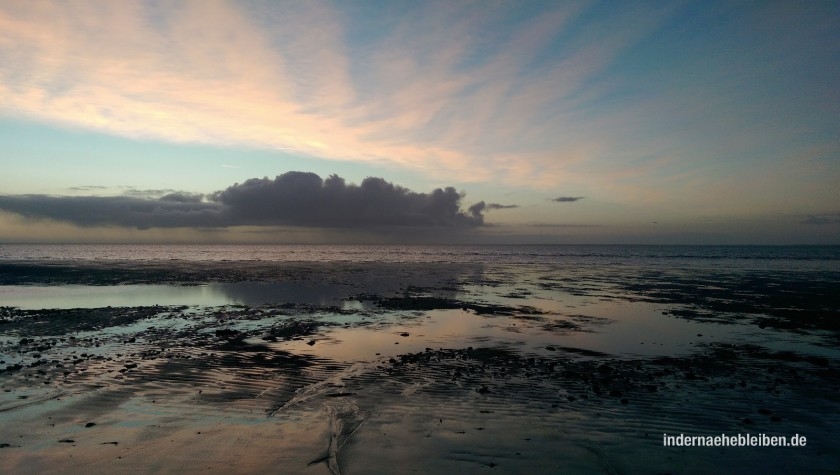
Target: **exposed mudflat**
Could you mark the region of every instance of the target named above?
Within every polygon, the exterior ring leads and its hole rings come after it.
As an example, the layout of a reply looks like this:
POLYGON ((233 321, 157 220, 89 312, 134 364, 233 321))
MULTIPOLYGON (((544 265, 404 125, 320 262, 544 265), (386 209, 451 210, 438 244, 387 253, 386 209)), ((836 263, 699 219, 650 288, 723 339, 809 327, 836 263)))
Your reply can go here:
POLYGON ((0 263, 0 316, 0 473, 442 473, 710 473, 832 473, 840 464, 840 352, 837 348, 840 313, 840 275, 726 270, 698 271, 627 268, 592 269, 480 264, 333 264, 152 262, 143 264, 0 263), (102 292, 125 291, 127 286, 157 286, 188 291, 200 287, 223 296, 226 305, 155 305, 156 290, 150 289, 141 305, 97 307, 102 292), (662 447, 664 435, 759 434, 808 437, 806 447, 662 447), (50 308, 50 298, 70 284, 91 303, 77 308, 50 308), (36 294, 45 305, 19 305, 36 294))

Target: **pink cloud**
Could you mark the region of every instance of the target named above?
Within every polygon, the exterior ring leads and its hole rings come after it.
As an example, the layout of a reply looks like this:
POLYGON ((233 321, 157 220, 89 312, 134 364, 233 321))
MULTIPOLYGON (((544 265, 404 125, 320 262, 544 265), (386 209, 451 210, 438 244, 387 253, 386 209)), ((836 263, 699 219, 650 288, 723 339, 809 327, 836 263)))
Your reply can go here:
POLYGON ((474 53, 494 14, 489 8, 430 11, 426 22, 401 21, 368 51, 356 51, 344 41, 344 18, 327 4, 316 2, 293 3, 280 10, 244 11, 238 3, 210 1, 157 6, 140 3, 88 2, 80 4, 41 2, 7 2, 0 6, 0 58, 7 59, 0 66, 0 90, 5 115, 139 138, 294 150, 322 158, 370 162, 411 169, 432 178, 456 178, 460 181, 491 181, 548 188, 572 176, 568 168, 599 147, 597 138, 566 132, 586 128, 574 116, 547 112, 546 108, 574 102, 587 80, 650 24, 633 27, 629 33, 604 39, 592 33, 552 70, 534 77, 523 76, 523 67, 551 42, 580 11, 580 7, 566 7, 539 17, 534 24, 519 27, 500 48, 466 69, 463 65, 474 53))

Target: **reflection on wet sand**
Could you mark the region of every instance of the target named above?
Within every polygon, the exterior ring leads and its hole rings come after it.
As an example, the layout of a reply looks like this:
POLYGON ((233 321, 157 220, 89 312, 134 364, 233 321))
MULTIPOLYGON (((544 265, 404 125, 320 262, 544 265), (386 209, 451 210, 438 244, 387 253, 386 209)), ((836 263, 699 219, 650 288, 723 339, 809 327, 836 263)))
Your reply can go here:
POLYGON ((459 283, 481 275, 483 266, 475 264, 425 266, 421 265, 369 264, 363 266, 347 264, 332 265, 312 264, 306 266, 286 264, 281 267, 251 264, 247 273, 237 269, 231 276, 228 270, 194 263, 186 269, 148 264, 141 269, 114 262, 110 267, 80 268, 62 278, 62 272, 40 274, 38 267, 14 270, 0 275, 0 299, 3 305, 25 309, 54 309, 180 305, 213 306, 230 305, 303 304, 328 307, 344 305, 356 295, 389 296, 419 289, 431 289, 437 297, 455 298, 459 283), (71 285, 59 285, 76 276, 71 285))
MULTIPOLYGON (((194 270, 156 268, 119 284, 132 286, 162 275, 175 291, 189 292, 199 285, 224 295, 225 305, 184 304, 102 308, 0 309, 0 451, 1 473, 78 472, 178 472, 389 473, 409 471, 475 473, 563 472, 582 473, 686 472, 705 473, 723 464, 732 471, 832 471, 840 462, 833 440, 837 440, 840 364, 836 331, 813 318, 796 331, 760 323, 795 318, 777 297, 771 280, 749 279, 750 300, 736 319, 706 318, 706 314, 733 310, 734 285, 744 279, 720 279, 714 302, 686 294, 687 281, 665 275, 630 285, 630 272, 502 266, 324 266, 249 270, 248 280, 238 281, 222 269, 204 265, 205 280, 194 270), (752 433, 808 436, 808 448, 781 450, 750 448, 671 450, 662 447, 662 433, 698 435, 752 433), (688 308, 702 314, 698 319, 682 313, 688 308)), ((816 312, 826 312, 831 303, 815 298, 816 312)), ((701 287, 715 276, 697 275, 694 282, 701 287)), ((122 280, 128 271, 118 269, 109 276, 122 280)), ((811 300, 799 295, 801 310, 811 300)))

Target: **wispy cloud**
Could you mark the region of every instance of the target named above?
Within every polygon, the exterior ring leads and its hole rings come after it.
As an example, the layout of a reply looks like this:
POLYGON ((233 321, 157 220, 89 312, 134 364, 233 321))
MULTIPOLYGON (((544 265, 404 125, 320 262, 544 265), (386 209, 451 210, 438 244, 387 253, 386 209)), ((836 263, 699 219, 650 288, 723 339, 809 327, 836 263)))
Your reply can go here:
POLYGON ((817 214, 809 215, 801 222, 804 224, 815 225, 819 225, 840 224, 840 213, 829 213, 827 214, 817 214))
POLYGON ((565 203, 566 202, 575 202, 585 198, 583 197, 562 196, 554 198, 551 198, 550 201, 557 202, 565 203))
POLYGON ((571 23, 588 8, 585 3, 556 4, 538 14, 512 4, 489 7, 443 2, 416 5, 416 16, 397 11, 377 24, 378 36, 365 41, 348 41, 357 13, 325 2, 255 3, 249 5, 216 1, 179 3, 87 2, 83 4, 11 1, 0 5, 0 88, 5 114, 134 137, 218 144, 241 144, 299 152, 329 159, 365 161, 403 166, 435 177, 458 176, 463 180, 497 180, 547 187, 566 177, 565 166, 577 160, 574 150, 591 148, 590 144, 570 141, 575 107, 599 92, 593 79, 621 52, 655 28, 665 13, 657 10, 617 10, 579 32, 569 33, 571 23), (513 16, 524 17, 520 23, 506 21, 513 16))
POLYGON ((487 205, 487 209, 489 210, 510 209, 519 208, 519 205, 507 205, 496 203, 488 203, 487 205))
POLYGON ((87 185, 85 186, 77 186, 68 188, 69 191, 83 192, 88 191, 86 192, 93 191, 98 191, 107 189, 108 188, 104 186, 92 185, 87 185))
POLYGON ((143 139, 275 149, 322 158, 404 168, 435 180, 483 181, 541 190, 572 189, 587 196, 597 191, 602 202, 643 204, 664 203, 700 214, 727 208, 749 213, 767 204, 812 209, 809 197, 818 184, 821 202, 836 201, 838 112, 837 17, 826 3, 809 2, 732 6, 719 1, 683 10, 684 2, 600 4, 596 2, 385 2, 372 15, 366 2, 203 1, 199 2, 61 2, 11 0, 0 2, 0 95, 1 115, 143 139), (795 183, 784 178, 796 167, 803 178, 795 183), (819 151, 804 167, 801 156, 807 150, 819 151), (757 180, 756 169, 771 177, 757 180))
POLYGON ((180 192, 177 190, 168 188, 166 189, 141 189, 129 186, 121 186, 119 187, 122 191, 121 195, 132 197, 153 198, 157 198, 166 195, 180 192))

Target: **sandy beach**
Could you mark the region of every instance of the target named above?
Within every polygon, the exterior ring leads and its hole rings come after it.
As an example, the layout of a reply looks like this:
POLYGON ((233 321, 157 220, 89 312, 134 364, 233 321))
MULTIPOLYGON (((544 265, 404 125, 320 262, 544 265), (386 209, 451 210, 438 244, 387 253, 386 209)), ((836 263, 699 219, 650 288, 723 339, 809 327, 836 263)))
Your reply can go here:
POLYGON ((840 464, 838 440, 840 389, 837 313, 838 277, 821 273, 822 280, 774 272, 566 268, 483 264, 287 263, 149 262, 145 263, 7 262, 0 265, 4 306, 0 312, 0 445, 0 471, 6 473, 443 473, 707 473, 723 467, 734 473, 746 471, 832 473, 840 464), (807 437, 806 447, 663 447, 663 435, 760 434, 807 437), (166 290, 197 303, 180 305, 97 306, 110 292, 155 302, 166 290))

